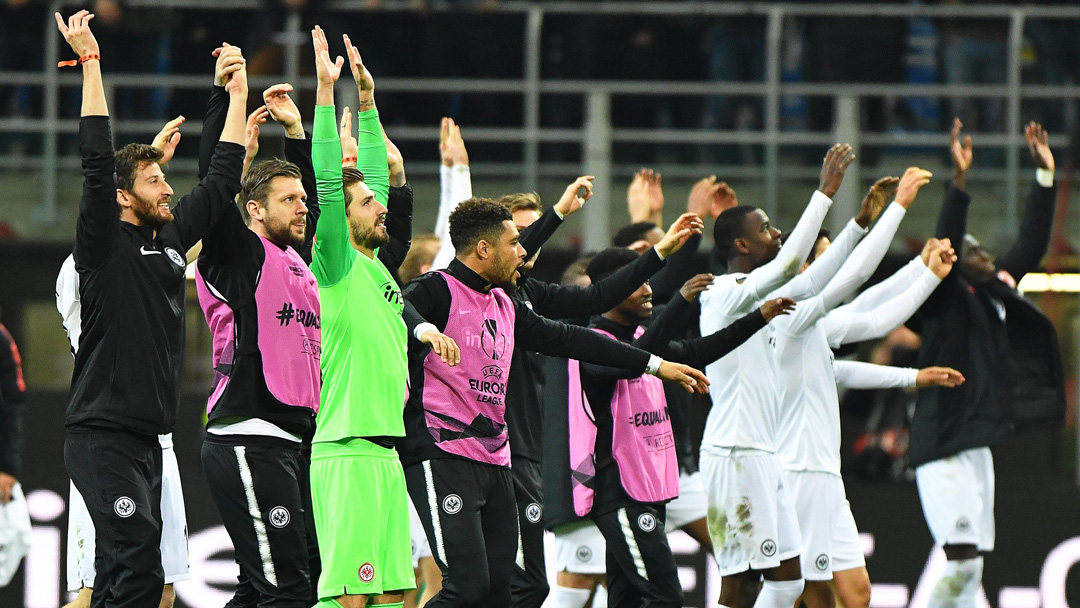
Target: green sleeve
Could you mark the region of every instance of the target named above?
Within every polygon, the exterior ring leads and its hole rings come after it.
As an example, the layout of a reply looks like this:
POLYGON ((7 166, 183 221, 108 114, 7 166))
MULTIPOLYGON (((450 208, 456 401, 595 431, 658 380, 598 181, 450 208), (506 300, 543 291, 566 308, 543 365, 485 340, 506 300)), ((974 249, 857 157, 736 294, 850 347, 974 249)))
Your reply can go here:
POLYGON ((388 203, 389 181, 389 174, 387 152, 377 109, 357 113, 358 135, 357 134, 358 152, 357 167, 363 174, 365 183, 375 196, 376 200, 384 205, 388 203))
POLYGON ((317 224, 311 269, 321 287, 328 287, 337 283, 346 275, 358 253, 350 244, 345 209, 341 163, 341 148, 339 134, 337 130, 335 106, 316 106, 312 140, 312 162, 315 173, 318 197, 321 209, 320 220, 317 224))

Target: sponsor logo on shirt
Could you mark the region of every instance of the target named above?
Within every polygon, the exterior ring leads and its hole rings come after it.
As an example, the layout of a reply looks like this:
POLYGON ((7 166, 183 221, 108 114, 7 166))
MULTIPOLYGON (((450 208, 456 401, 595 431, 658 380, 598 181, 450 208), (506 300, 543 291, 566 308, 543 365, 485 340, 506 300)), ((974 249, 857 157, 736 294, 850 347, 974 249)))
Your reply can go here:
POLYGON ((321 344, 319 341, 304 337, 301 352, 303 354, 308 354, 316 359, 321 359, 321 344))
POLYGON ((163 253, 152 249, 148 249, 144 246, 140 246, 140 253, 145 256, 150 255, 159 255, 163 253))
POLYGON ((383 298, 397 310, 403 309, 404 303, 400 290, 394 281, 385 282, 381 287, 383 298))
POLYGON ((280 310, 276 312, 276 317, 279 321, 279 326, 288 327, 294 319, 297 324, 310 328, 313 327, 317 329, 321 329, 321 318, 317 313, 296 307, 291 302, 285 302, 280 310))

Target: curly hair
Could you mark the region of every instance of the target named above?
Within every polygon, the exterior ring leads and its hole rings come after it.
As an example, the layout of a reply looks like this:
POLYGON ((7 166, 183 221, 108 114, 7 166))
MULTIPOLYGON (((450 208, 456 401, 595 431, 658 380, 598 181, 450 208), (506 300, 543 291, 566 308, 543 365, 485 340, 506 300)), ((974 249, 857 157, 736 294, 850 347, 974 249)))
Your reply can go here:
POLYGON ((492 199, 474 197, 460 203, 449 217, 449 230, 452 245, 458 253, 463 253, 474 247, 481 240, 485 240, 491 243, 496 243, 504 229, 503 222, 512 221, 513 217, 508 207, 492 199))
POLYGON ((633 250, 625 247, 611 247, 598 252, 588 264, 585 271, 593 284, 598 282, 639 258, 640 254, 633 250))
POLYGON ((130 143, 116 151, 115 156, 116 184, 118 188, 132 193, 137 171, 149 163, 159 163, 163 157, 163 151, 146 144, 130 143))

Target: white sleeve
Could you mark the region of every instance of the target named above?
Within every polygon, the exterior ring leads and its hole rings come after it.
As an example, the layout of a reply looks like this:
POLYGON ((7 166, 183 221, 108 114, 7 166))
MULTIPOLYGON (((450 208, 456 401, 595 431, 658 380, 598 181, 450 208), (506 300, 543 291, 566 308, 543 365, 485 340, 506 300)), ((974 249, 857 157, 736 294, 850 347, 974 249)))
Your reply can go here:
POLYGON ((922 275, 923 271, 927 270, 927 266, 922 262, 921 257, 917 256, 889 277, 866 289, 847 305, 853 312, 864 312, 873 310, 906 289, 922 275))
POLYGON ((455 251, 450 238, 449 227, 449 217, 459 203, 472 197, 471 176, 469 165, 455 165, 451 167, 440 165, 440 202, 438 215, 435 227, 435 233, 440 242, 440 248, 432 264, 432 271, 446 268, 455 257, 455 251))
POLYGON ((878 365, 859 361, 836 360, 834 364, 834 373, 837 385, 841 387, 852 389, 912 388, 916 386, 918 370, 911 368, 904 368, 878 365))
POLYGON ((941 280, 928 268, 923 265, 923 271, 909 287, 891 299, 870 310, 860 310, 849 304, 830 311, 825 317, 825 330, 831 348, 838 348, 841 344, 881 338, 908 320, 919 308, 940 284, 941 280))
POLYGON ((825 310, 832 310, 854 294, 860 286, 868 280, 883 258, 906 212, 904 207, 894 202, 882 215, 872 231, 855 249, 836 275, 826 286, 822 293, 825 310))
POLYGON ((56 302, 57 308, 63 319, 63 325, 72 347, 73 353, 78 347, 78 342, 81 331, 81 305, 79 293, 79 277, 74 262, 73 255, 69 255, 63 264, 56 280, 56 302))
POLYGON ((790 236, 774 260, 754 270, 748 274, 726 275, 735 277, 730 285, 731 289, 714 290, 719 297, 713 297, 714 307, 718 307, 730 314, 746 313, 768 294, 795 277, 816 241, 821 225, 832 203, 831 199, 819 191, 815 191, 808 205, 790 236))
POLYGON ((804 271, 787 283, 769 295, 769 298, 778 297, 787 297, 797 300, 804 300, 819 294, 839 270, 860 240, 866 235, 867 230, 851 219, 825 252, 804 271))

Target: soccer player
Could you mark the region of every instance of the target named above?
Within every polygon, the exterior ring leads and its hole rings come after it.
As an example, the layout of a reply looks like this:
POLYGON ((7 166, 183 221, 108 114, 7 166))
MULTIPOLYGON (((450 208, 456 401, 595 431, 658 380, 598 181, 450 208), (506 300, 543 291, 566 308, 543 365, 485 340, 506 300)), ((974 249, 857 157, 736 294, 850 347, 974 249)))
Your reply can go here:
POLYGON ((161 535, 162 452, 157 436, 171 432, 176 416, 184 345, 185 259, 183 254, 229 210, 240 185, 247 87, 243 56, 235 56, 228 67, 229 113, 208 175, 170 210, 172 192, 159 166, 162 152, 150 146, 131 143, 114 154, 100 69, 100 50, 88 25, 93 16, 83 9, 65 21, 56 13, 57 27, 77 55, 84 76, 80 132, 84 179, 74 253, 81 291, 80 339, 66 420, 65 461, 74 484, 85 500, 96 530, 96 578, 92 606, 149 606, 160 602, 164 581, 159 543, 161 535))
MULTIPOLYGON (((621 608, 644 606, 682 606, 682 594, 674 559, 667 541, 665 503, 679 494, 678 466, 667 399, 660 381, 600 365, 569 362, 570 464, 575 471, 572 494, 576 514, 590 516, 605 536, 609 605, 621 608)), ((592 330, 647 350, 700 367, 726 355, 778 315, 788 313, 796 302, 785 298, 772 299, 728 327, 706 337, 676 341, 671 338, 678 335, 693 301, 709 283, 692 280, 645 331, 640 324, 652 315, 652 290, 646 282, 624 301, 591 323, 592 330)), ((587 271, 592 281, 599 281, 640 257, 628 248, 610 248, 599 253, 590 263, 587 271)))
MULTIPOLYGON (((757 602, 762 607, 788 608, 799 598, 803 587, 798 558, 801 543, 796 516, 780 477, 780 469, 775 454, 775 438, 779 408, 779 382, 770 329, 753 335, 731 355, 711 364, 706 371, 720 390, 712 392, 713 406, 708 415, 701 451, 701 467, 710 508, 708 525, 722 579, 720 605, 731 607, 746 605, 764 575, 765 581, 757 602)), ((706 336, 734 322, 795 277, 814 244, 822 221, 853 157, 850 146, 837 144, 826 153, 818 188, 783 249, 780 245, 780 234, 761 210, 747 206, 736 206, 721 213, 714 227, 715 247, 720 248, 730 273, 720 276, 701 296, 701 333, 706 336)), ((793 294, 806 289, 802 287, 785 294, 798 300, 793 294)), ((812 286, 813 282, 804 279, 800 282, 812 286)))
POLYGON ((1055 202, 1054 161, 1046 131, 1034 121, 1025 127, 1025 137, 1037 171, 1019 229, 1019 239, 1008 251, 994 259, 966 230, 970 195, 963 189, 973 158, 970 136, 960 141, 961 122, 956 119, 952 130, 951 149, 955 172, 939 216, 936 236, 963 244, 959 271, 948 275, 909 325, 923 337, 918 359, 920 366, 932 361, 964 371, 968 381, 957 389, 928 388, 919 392, 910 431, 910 455, 927 524, 936 543, 943 546, 947 561, 944 575, 931 592, 930 607, 975 606, 982 579, 983 554, 994 549, 994 472, 990 447, 1005 443, 1015 422, 1060 424, 1065 406, 1061 357, 1054 325, 1015 288, 1026 273, 1036 270, 1049 242, 1055 202))
POLYGON ((473 198, 459 205, 450 218, 450 233, 458 255, 446 270, 424 275, 406 286, 405 297, 429 323, 409 322, 413 337, 434 329, 448 334, 461 348, 461 365, 454 368, 439 365, 426 347, 414 342, 410 348, 410 396, 406 408, 406 439, 401 448, 409 491, 416 504, 444 577, 443 589, 430 606, 509 605, 511 568, 521 557, 505 417, 506 382, 511 370, 510 356, 515 346, 544 353, 609 363, 639 372, 646 370, 667 380, 678 381, 690 390, 705 392, 707 385, 694 369, 669 362, 579 328, 549 321, 533 313, 522 301, 511 298, 503 288, 513 289, 526 258, 509 208, 492 200, 473 198))
MULTIPOLYGON (((374 80, 347 36, 343 37, 360 96, 356 120, 358 129, 356 167, 343 167, 341 142, 336 122, 333 89, 345 59, 331 60, 325 34, 318 26, 312 31, 318 82, 312 146, 312 157, 323 216, 317 229, 312 270, 318 282, 323 314, 322 395, 312 447, 311 492, 322 566, 318 587, 319 606, 357 608, 369 605, 402 607, 404 591, 416 586, 412 565, 408 501, 402 469, 393 442, 404 435, 402 413, 407 383, 406 326, 401 316, 406 304, 395 281, 378 252, 388 242, 386 205, 390 180, 387 151, 374 100, 374 80)), ((422 333, 423 343, 432 345, 446 362, 456 362, 456 345, 437 331, 422 333)))

